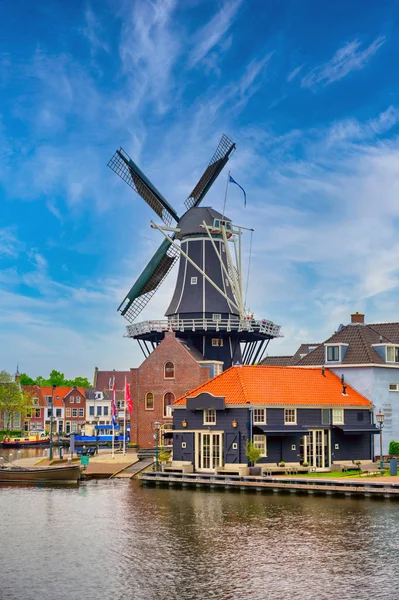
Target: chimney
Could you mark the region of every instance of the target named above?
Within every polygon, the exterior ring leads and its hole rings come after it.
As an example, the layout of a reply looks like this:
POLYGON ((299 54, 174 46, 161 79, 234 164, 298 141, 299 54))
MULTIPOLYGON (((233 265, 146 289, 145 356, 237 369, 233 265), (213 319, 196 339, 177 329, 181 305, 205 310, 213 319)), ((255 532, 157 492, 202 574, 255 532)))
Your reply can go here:
POLYGON ((351 324, 364 324, 365 321, 364 320, 365 315, 361 313, 357 312, 352 314, 351 315, 351 324))

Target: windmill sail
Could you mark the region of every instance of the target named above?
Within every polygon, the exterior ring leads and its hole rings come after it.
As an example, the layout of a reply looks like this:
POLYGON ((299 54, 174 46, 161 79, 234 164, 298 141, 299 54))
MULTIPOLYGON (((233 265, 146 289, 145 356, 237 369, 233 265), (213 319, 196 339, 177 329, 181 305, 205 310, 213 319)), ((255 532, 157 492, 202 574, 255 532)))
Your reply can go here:
POLYGON ((179 218, 174 210, 167 201, 122 148, 115 152, 107 165, 136 192, 137 192, 164 222, 167 226, 171 226, 173 220, 178 222, 179 218))
POLYGON ((180 252, 165 239, 130 290, 117 310, 132 324, 138 315, 144 308, 163 282, 177 260, 180 252))
POLYGON ((185 206, 187 210, 193 207, 198 206, 218 176, 227 162, 231 153, 235 148, 235 144, 225 135, 223 135, 216 150, 202 176, 189 196, 185 201, 185 206))

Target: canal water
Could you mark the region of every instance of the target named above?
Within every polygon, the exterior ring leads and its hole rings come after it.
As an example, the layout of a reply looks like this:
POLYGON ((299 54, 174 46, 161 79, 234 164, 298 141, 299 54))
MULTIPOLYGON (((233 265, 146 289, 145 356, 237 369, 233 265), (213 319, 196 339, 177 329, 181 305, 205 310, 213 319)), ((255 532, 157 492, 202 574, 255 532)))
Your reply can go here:
POLYGON ((84 483, 74 488, 0 486, 0 600, 84 600, 167 600, 328 599, 363 599, 374 598, 396 600, 399 596, 399 505, 389 500, 313 497, 233 492, 150 488, 142 487, 135 481, 101 480, 84 483))

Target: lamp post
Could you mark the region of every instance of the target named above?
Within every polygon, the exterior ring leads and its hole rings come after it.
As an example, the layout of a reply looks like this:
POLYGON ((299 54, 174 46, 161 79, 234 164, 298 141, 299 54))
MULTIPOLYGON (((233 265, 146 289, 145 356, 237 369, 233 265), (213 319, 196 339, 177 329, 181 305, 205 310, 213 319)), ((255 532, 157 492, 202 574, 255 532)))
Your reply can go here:
POLYGON ((385 416, 384 414, 381 410, 376 414, 376 418, 379 426, 380 432, 380 467, 381 473, 383 470, 383 461, 382 440, 382 432, 384 421, 385 416))
POLYGON ((98 431, 99 418, 98 414, 96 417, 95 415, 95 420, 96 442, 96 453, 98 456, 99 450, 98 431))
POLYGON ((155 429, 154 437, 156 444, 156 471, 160 470, 159 469, 159 462, 158 458, 159 454, 159 433, 160 423, 157 419, 154 423, 154 431, 155 429))
POLYGON ((57 385, 53 384, 52 387, 51 407, 50 412, 50 441, 49 456, 49 460, 53 460, 53 430, 52 432, 53 426, 53 417, 54 397, 54 391, 57 385))

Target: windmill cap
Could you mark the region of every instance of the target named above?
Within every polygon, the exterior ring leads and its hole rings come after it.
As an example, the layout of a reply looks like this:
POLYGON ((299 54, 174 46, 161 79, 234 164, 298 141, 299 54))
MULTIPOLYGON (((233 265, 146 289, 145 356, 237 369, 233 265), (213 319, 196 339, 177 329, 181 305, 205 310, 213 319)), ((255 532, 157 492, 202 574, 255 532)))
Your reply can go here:
POLYGON ((222 214, 210 207, 194 207, 190 209, 183 215, 178 224, 180 231, 177 236, 179 240, 186 236, 194 234, 201 234, 206 236, 206 233, 201 226, 204 220, 208 226, 212 227, 215 219, 223 220, 231 222, 230 218, 222 215, 222 214))

